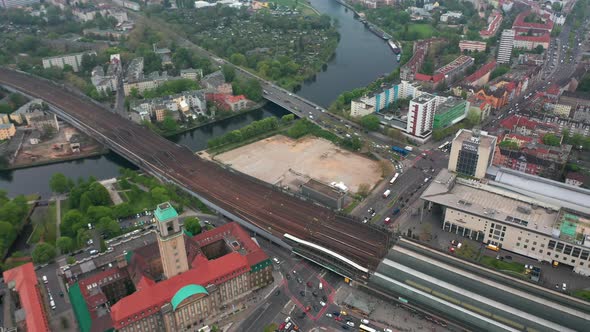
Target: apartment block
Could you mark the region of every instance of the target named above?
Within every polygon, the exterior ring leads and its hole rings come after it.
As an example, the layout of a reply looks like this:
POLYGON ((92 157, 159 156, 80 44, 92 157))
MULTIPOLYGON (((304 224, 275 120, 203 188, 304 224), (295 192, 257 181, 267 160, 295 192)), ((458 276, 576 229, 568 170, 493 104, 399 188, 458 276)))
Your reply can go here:
POLYGON ((78 72, 81 66, 82 61, 82 57, 86 54, 93 56, 96 56, 96 52, 92 51, 83 52, 72 54, 57 56, 45 58, 42 58, 43 68, 46 69, 53 67, 58 67, 63 69, 65 65, 71 66, 74 72, 78 72))
POLYGON ((422 93, 420 96, 413 98, 410 102, 407 118, 407 123, 406 132, 414 136, 425 137, 431 134, 434 120, 434 117, 436 109, 437 97, 428 93, 422 93))
POLYGON ((502 64, 509 64, 511 59, 513 44, 514 46, 514 39, 516 35, 515 31, 511 29, 505 29, 502 34, 498 51, 497 58, 497 63, 502 64))
POLYGON ((485 52, 487 44, 485 42, 477 41, 465 40, 461 40, 459 43, 459 47, 461 51, 462 52, 466 51, 470 51, 485 52))

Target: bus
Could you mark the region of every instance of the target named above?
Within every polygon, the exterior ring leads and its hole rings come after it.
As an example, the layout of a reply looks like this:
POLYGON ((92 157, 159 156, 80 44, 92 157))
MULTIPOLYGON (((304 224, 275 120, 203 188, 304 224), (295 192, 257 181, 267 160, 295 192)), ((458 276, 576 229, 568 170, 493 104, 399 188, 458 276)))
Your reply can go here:
POLYGON ((362 323, 359 327, 359 331, 364 332, 377 332, 377 330, 373 328, 367 326, 363 324, 362 323))
POLYGON ((446 142, 439 146, 438 149, 441 150, 448 146, 450 143, 450 141, 446 141, 446 142))
POLYGON ((501 249, 498 246, 490 244, 488 244, 487 246, 486 244, 486 249, 487 249, 498 252, 501 249))
POLYGON ((395 173, 395 174, 391 180, 390 179, 390 184, 393 184, 397 179, 399 175, 399 173, 395 173))

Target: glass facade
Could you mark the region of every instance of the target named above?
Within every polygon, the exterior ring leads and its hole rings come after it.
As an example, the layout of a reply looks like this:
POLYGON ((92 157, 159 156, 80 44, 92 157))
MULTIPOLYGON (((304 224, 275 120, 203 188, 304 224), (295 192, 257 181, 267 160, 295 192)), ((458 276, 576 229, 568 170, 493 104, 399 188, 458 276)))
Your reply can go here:
POLYGON ((459 173, 465 174, 467 175, 474 176, 476 171, 478 160, 477 145, 475 148, 470 145, 464 144, 458 155, 456 170, 459 173))

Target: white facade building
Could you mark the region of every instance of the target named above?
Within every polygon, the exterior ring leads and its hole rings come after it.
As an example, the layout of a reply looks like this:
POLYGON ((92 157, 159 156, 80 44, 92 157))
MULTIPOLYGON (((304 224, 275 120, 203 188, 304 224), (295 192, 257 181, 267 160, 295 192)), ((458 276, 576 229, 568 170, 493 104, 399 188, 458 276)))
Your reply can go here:
POLYGON ((87 51, 89 52, 84 52, 78 53, 59 56, 50 57, 42 59, 43 68, 47 69, 53 67, 58 67, 63 69, 65 65, 70 65, 73 69, 74 72, 78 72, 82 63, 82 59, 83 55, 87 54, 91 55, 96 56, 96 52, 92 51, 87 51))
POLYGON ((388 107, 399 99, 404 99, 417 96, 421 93, 420 88, 420 84, 406 81, 401 81, 401 83, 384 87, 378 92, 369 94, 355 100, 351 101, 351 116, 356 117, 360 117, 380 111, 388 107))
POLYGON ((432 94, 426 93, 422 93, 420 96, 413 98, 410 102, 407 118, 407 126, 406 130, 408 134, 415 136, 422 137, 428 136, 432 130, 438 98, 432 94))
POLYGON ((509 64, 510 62, 512 51, 515 35, 516 35, 515 30, 509 29, 505 29, 502 33, 497 58, 497 63, 502 64, 509 64))

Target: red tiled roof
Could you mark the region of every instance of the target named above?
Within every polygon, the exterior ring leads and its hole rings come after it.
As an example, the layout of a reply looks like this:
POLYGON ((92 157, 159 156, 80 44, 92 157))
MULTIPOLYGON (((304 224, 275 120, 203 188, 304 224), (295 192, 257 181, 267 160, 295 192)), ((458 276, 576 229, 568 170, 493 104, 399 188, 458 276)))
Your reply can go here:
POLYGON ((239 95, 235 96, 231 95, 229 95, 226 97, 226 101, 230 103, 234 103, 238 102, 242 100, 246 100, 246 97, 243 95, 239 95))
POLYGON ((558 95, 560 90, 559 86, 557 84, 553 84, 549 86, 546 91, 548 95, 549 94, 554 95, 558 95))
POLYGON ((496 60, 492 60, 492 61, 484 65, 479 69, 465 79, 465 82, 470 83, 474 82, 493 70, 495 68, 496 64, 496 60))
POLYGON ((39 291, 37 287, 38 283, 34 268, 33 263, 28 263, 9 270, 3 273, 4 281, 7 284, 14 281, 15 283, 15 288, 19 295, 21 306, 25 312, 25 319, 28 332, 35 332, 50 331, 48 325, 47 318, 44 311, 39 291))
POLYGON ((145 276, 142 276, 136 286, 136 290, 139 291, 144 290, 142 289, 148 288, 154 285, 155 283, 155 281, 145 276))
POLYGON ((232 252, 217 259, 211 260, 204 264, 200 264, 199 267, 158 283, 141 291, 138 291, 122 299, 112 306, 111 316, 114 322, 114 327, 118 329, 126 325, 128 321, 132 322, 136 320, 152 314, 160 310, 161 306, 170 301, 176 292, 181 288, 190 284, 196 284, 204 286, 211 284, 220 284, 230 278, 234 278, 251 270, 245 257, 236 252, 232 252), (146 314, 141 315, 142 312, 146 314))
POLYGON ((523 126, 529 129, 535 129, 538 124, 538 122, 529 119, 518 115, 513 115, 509 117, 505 119, 504 119, 500 122, 500 126, 508 129, 513 130, 517 127, 521 127, 523 126))
POLYGON ((437 83, 444 79, 444 74, 426 75, 427 74, 416 73, 415 76, 415 80, 420 81, 429 81, 427 82, 433 81, 431 82, 437 83))
POLYGON ((189 284, 197 284, 205 287, 210 284, 219 284, 250 271, 250 267, 268 259, 266 253, 252 240, 247 232, 234 221, 215 228, 192 237, 191 240, 201 247, 222 238, 226 233, 231 233, 239 243, 242 249, 246 250, 247 254, 243 255, 237 252, 233 252, 213 260, 208 260, 200 251, 191 262, 191 270, 167 280, 155 284, 142 278, 140 282, 143 286, 130 296, 124 298, 112 306, 111 316, 114 322, 114 328, 120 328, 127 323, 127 318, 134 322, 136 314, 139 319, 152 314, 159 310, 161 306, 170 301, 176 292, 181 288, 189 284), (143 317, 140 312, 146 312, 143 317))
POLYGON ((550 19, 550 15, 546 14, 542 15, 546 23, 532 23, 524 22, 524 19, 533 11, 529 10, 520 13, 516 18, 513 24, 513 28, 524 28, 541 29, 549 31, 553 28, 553 23, 550 19))
POLYGON ((538 42, 549 43, 550 41, 550 35, 549 33, 545 33, 545 34, 538 36, 517 35, 513 38, 516 40, 521 40, 525 41, 538 42))
POLYGON ((503 17, 501 13, 500 12, 496 12, 494 17, 486 29, 482 30, 479 32, 481 36, 491 36, 496 34, 498 27, 499 27, 503 17))

